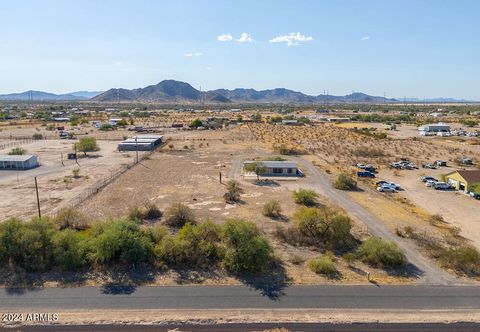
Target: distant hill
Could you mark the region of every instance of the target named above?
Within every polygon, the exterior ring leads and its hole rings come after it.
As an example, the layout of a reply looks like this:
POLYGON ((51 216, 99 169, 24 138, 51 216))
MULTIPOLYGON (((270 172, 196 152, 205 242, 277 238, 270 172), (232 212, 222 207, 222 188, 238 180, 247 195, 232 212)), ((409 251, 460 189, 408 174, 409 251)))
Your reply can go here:
POLYGON ((31 90, 20 93, 6 94, 0 95, 0 100, 24 101, 32 100, 37 101, 59 101, 64 100, 62 101, 77 100, 88 100, 88 97, 77 96, 72 94, 57 94, 49 93, 41 91, 35 91, 31 90))
POLYGON ((104 92, 102 91, 74 91, 76 92, 71 92, 67 95, 72 95, 78 97, 87 98, 85 99, 90 99, 104 92))
POLYGON ((334 102, 342 103, 346 102, 369 103, 396 102, 396 99, 385 99, 384 97, 372 96, 361 93, 354 93, 350 95, 344 96, 321 95, 315 96, 307 95, 303 93, 283 88, 279 88, 266 90, 260 90, 239 88, 231 90, 223 89, 219 89, 203 92, 196 89, 187 83, 173 80, 165 80, 160 83, 142 88, 130 90, 124 89, 111 89, 93 98, 92 101, 108 102, 123 101, 154 102, 202 102, 213 103, 311 103, 334 102))
POLYGON ((73 92, 65 94, 57 94, 40 91, 29 90, 24 92, 19 93, 5 94, 0 95, 0 100, 23 101, 27 101, 31 100, 36 101, 75 101, 88 100, 102 93, 103 92, 91 91, 81 91, 73 92))

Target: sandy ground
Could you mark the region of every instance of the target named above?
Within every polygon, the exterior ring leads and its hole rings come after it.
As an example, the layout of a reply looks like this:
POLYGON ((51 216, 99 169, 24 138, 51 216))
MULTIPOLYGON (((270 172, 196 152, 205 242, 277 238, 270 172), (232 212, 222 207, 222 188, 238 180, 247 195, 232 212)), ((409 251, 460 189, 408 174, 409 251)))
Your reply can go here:
MULTIPOLYGON (((28 218, 37 214, 37 209, 34 182, 34 176, 38 177, 39 192, 41 207, 44 214, 50 213, 67 203, 71 199, 93 185, 99 180, 108 176, 123 164, 131 163, 135 156, 127 153, 120 153, 116 151, 117 142, 99 140, 100 152, 90 153, 88 158, 79 158, 77 166, 74 160, 66 160, 67 153, 72 152, 73 140, 43 140, 33 142, 22 146, 28 153, 37 155, 40 160, 41 166, 35 169, 20 171, 0 171, 0 190, 2 197, 0 204, 0 221, 10 217, 28 218), (72 169, 80 167, 80 177, 76 179, 72 176, 72 169), (64 166, 62 165, 61 158, 63 152, 64 166)), ((8 149, 0 152, 7 153, 8 149)))
POLYGON ((399 192, 398 195, 406 197, 420 207, 432 214, 438 214, 442 216, 444 220, 453 225, 460 227, 462 236, 472 241, 472 243, 480 249, 480 202, 458 191, 445 191, 435 190, 424 185, 420 178, 425 175, 433 176, 439 178, 440 174, 445 174, 455 169, 447 166, 436 170, 429 170, 423 169, 408 171, 407 170, 400 172, 400 176, 395 176, 391 170, 387 170, 380 172, 379 179, 385 179, 400 184, 405 190, 399 192))
MULTIPOLYGON (((254 310, 112 310, 95 310, 95 312, 87 311, 64 311, 58 312, 58 321, 43 324, 85 325, 90 324, 94 325, 107 324, 203 324, 254 323, 271 323, 275 322, 290 323, 296 322, 313 323, 373 323, 377 322, 388 323, 443 323, 466 322, 480 322, 480 314, 479 310, 446 311, 442 310, 436 311, 424 310, 370 310, 366 311, 356 310, 314 310, 310 309, 304 310, 280 309, 272 310, 256 309, 254 310)), ((23 325, 38 325, 43 323, 24 322, 23 325)), ((16 326, 14 325, 1 325, 0 326, 16 326)))

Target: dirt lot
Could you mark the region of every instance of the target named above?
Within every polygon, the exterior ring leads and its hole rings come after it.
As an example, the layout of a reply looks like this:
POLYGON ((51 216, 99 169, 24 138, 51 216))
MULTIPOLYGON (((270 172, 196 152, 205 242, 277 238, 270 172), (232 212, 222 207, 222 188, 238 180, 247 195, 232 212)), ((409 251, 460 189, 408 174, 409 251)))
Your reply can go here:
MULTIPOLYGON (((28 218, 37 214, 37 209, 34 180, 35 175, 38 179, 40 201, 43 214, 47 214, 68 203, 69 200, 96 183, 98 180, 106 177, 122 165, 133 161, 134 155, 116 152, 116 142, 106 141, 98 141, 101 151, 94 153, 89 153, 88 157, 79 158, 77 166, 74 160, 67 160, 66 155, 71 152, 74 141, 68 140, 40 140, 21 146, 30 154, 38 155, 41 164, 38 168, 22 171, 0 171, 0 190, 2 197, 0 204, 0 220, 10 217, 28 218), (80 167, 80 178, 73 178, 72 170, 76 167, 80 167), (64 159, 64 167, 61 158, 62 152, 64 159)), ((0 153, 8 153, 9 150, 4 150, 0 153)))
MULTIPOLYGON (((368 270, 375 279, 382 283, 413 283, 413 279, 389 275, 383 270, 373 269, 358 262, 354 263, 354 267, 350 266, 340 257, 336 258, 341 277, 337 279, 329 280, 310 271, 306 266, 307 261, 319 254, 314 248, 294 247, 277 239, 275 235, 277 227, 285 227, 291 223, 290 219, 297 206, 293 203, 291 185, 280 181, 271 186, 260 186, 247 181, 241 181, 245 191, 240 204, 226 204, 222 196, 225 191, 224 185, 226 178, 233 175, 231 169, 234 160, 243 155, 247 159, 261 155, 268 155, 272 152, 260 143, 253 141, 249 129, 246 126, 227 131, 189 132, 173 139, 173 150, 166 146, 132 169, 83 204, 80 210, 95 219, 124 216, 128 211, 128 207, 138 206, 148 201, 156 204, 163 211, 173 202, 182 202, 193 208, 199 220, 208 219, 221 223, 230 218, 240 218, 254 221, 269 239, 274 247, 275 255, 282 260, 289 280, 300 284, 333 282, 352 283, 368 283, 366 276, 368 270), (262 215, 261 210, 264 203, 270 199, 280 200, 285 216, 280 220, 273 220, 262 215), (219 183, 219 172, 222 172, 223 184, 219 183)), ((308 172, 305 178, 298 180, 297 186, 308 182, 308 172)), ((230 283, 234 281, 224 278, 215 282, 225 282, 230 283)), ((327 205, 328 199, 321 197, 319 202, 327 205)), ((213 282, 207 276, 203 283, 213 282)), ((157 282, 168 283, 168 277, 157 282)))

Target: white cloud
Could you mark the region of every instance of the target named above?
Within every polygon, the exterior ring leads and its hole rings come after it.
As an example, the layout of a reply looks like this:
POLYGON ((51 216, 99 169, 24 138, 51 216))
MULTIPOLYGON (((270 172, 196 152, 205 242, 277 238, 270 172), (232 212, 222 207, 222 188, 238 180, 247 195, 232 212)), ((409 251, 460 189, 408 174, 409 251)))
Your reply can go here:
POLYGON ((289 46, 293 46, 298 45, 303 42, 313 41, 313 37, 304 35, 299 32, 295 32, 297 33, 291 33, 287 35, 278 36, 270 40, 269 41, 269 42, 274 43, 285 43, 289 46))
POLYGON ((217 37, 217 40, 220 41, 225 42, 232 41, 233 39, 232 35, 229 33, 225 34, 222 34, 217 37))
POLYGON ((246 33, 242 33, 240 38, 236 40, 238 41, 236 42, 242 42, 240 43, 248 42, 252 42, 253 40, 252 36, 251 35, 251 34, 246 33))
POLYGON ((186 57, 194 57, 201 56, 204 54, 202 53, 187 53, 183 55, 186 57))
POLYGON ((362 41, 366 41, 370 39, 370 36, 365 36, 361 38, 362 41))
POLYGON ((116 61, 114 62, 115 66, 122 66, 123 64, 123 62, 121 61, 116 61))

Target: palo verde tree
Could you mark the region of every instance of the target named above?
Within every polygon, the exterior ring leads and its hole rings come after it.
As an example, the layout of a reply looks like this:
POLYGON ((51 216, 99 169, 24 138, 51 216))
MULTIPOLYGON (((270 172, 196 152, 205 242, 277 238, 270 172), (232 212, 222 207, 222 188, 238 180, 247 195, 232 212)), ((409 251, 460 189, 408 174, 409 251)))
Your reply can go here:
POLYGON ((75 143, 76 147, 76 151, 83 152, 86 156, 88 151, 89 152, 93 152, 101 150, 100 149, 95 138, 93 137, 84 137, 80 139, 78 143, 75 143))
POLYGON ((255 173, 257 176, 257 180, 259 180, 261 174, 263 174, 267 171, 267 167, 266 166, 263 162, 259 161, 254 161, 254 162, 246 164, 245 167, 245 171, 252 173, 255 173))

